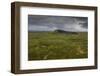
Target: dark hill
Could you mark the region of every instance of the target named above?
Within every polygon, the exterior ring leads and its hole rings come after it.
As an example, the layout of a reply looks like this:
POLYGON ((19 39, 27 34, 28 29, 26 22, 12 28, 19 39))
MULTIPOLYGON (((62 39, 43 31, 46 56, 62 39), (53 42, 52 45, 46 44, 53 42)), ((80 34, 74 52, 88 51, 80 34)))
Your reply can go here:
POLYGON ((55 32, 63 33, 70 34, 79 34, 76 32, 69 31, 59 30, 55 30, 55 32))

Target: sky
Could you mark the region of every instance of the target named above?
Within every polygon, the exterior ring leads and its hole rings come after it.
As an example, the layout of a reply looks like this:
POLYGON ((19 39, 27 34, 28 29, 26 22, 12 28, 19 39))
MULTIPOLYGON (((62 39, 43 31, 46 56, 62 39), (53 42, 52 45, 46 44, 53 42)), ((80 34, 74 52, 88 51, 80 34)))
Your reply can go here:
POLYGON ((88 30, 88 18, 86 17, 78 17, 64 16, 58 16, 44 15, 28 15, 28 31, 49 31, 62 30, 66 31, 81 32, 87 32, 88 30))

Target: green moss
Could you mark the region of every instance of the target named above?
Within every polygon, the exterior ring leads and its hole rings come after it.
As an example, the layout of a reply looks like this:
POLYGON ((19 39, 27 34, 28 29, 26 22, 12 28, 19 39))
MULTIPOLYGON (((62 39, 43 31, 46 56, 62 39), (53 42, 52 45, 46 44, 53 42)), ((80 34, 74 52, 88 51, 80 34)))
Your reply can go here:
POLYGON ((28 35, 28 59, 31 60, 43 60, 58 59, 72 59, 83 58, 87 58, 88 56, 88 52, 87 47, 88 49, 87 42, 87 34, 86 32, 82 33, 83 32, 76 34, 67 34, 63 33, 65 34, 54 32, 29 32, 28 35))

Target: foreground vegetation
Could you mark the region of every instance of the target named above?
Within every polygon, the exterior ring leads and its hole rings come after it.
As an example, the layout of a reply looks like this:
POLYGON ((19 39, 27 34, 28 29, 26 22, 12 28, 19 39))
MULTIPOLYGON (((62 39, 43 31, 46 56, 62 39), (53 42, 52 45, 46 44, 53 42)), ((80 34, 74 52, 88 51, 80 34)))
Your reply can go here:
POLYGON ((88 53, 87 48, 88 48, 87 43, 87 34, 86 32, 82 32, 75 34, 57 33, 59 32, 29 32, 28 35, 28 59, 31 60, 42 60, 57 59, 73 59, 82 58, 86 58, 88 57, 88 53))

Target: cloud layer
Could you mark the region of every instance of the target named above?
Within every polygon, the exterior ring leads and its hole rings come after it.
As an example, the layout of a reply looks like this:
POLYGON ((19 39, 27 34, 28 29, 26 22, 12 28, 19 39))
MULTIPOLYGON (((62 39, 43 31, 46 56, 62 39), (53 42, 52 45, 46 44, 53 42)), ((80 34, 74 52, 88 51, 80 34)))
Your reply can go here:
POLYGON ((53 16, 39 15, 28 15, 28 31, 53 31, 57 29, 58 29, 66 31, 70 31, 81 32, 87 32, 88 28, 88 18, 86 17, 76 17, 62 16, 53 16))

